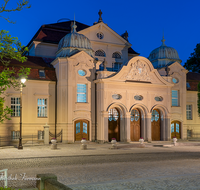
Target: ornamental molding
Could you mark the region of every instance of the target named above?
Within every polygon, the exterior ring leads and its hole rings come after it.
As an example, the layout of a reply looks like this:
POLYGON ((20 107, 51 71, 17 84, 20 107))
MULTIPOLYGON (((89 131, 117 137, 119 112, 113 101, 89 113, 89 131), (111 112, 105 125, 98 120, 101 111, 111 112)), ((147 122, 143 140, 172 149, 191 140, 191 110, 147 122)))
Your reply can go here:
POLYGON ((127 72, 129 73, 124 75, 123 74, 122 79, 130 80, 139 81, 145 81, 149 82, 151 80, 149 76, 147 65, 139 60, 135 61, 137 62, 131 64, 131 68, 129 72, 127 72))

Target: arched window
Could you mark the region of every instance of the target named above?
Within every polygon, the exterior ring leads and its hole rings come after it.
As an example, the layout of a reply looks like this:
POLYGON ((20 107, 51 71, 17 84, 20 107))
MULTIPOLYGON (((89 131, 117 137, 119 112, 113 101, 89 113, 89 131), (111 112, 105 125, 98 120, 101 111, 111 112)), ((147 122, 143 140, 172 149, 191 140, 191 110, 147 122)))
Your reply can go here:
POLYGON ((114 58, 121 59, 121 55, 117 52, 115 52, 112 54, 112 58, 114 58))
POLYGON ((106 55, 104 51, 102 50, 98 50, 95 52, 95 56, 107 57, 106 56, 106 55))
POLYGON ((114 120, 112 121, 117 121, 118 117, 119 119, 119 114, 117 110, 118 109, 112 108, 114 109, 110 109, 108 113, 109 115, 108 117, 110 122, 111 121, 114 120))

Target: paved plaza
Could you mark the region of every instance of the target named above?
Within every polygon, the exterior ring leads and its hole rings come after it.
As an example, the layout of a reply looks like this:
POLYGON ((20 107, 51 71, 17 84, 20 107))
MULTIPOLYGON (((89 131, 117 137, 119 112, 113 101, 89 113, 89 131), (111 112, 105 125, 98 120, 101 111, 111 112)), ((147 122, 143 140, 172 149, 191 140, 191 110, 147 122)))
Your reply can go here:
MULTIPOLYGON (((20 179, 22 174, 28 178, 35 177, 37 174, 52 173, 58 176, 58 181, 75 190, 80 190, 123 189, 145 189, 143 190, 152 189, 200 189, 200 147, 198 143, 188 144, 184 144, 184 146, 174 146, 170 148, 158 147, 154 147, 153 145, 169 144, 169 142, 150 143, 146 144, 146 148, 136 148, 137 143, 129 144, 118 143, 119 149, 114 150, 108 149, 112 144, 102 144, 88 143, 88 150, 80 150, 80 144, 58 144, 58 150, 51 150, 49 146, 25 146, 23 150, 19 150, 15 148, 10 148, 0 149, 0 169, 8 168, 8 175, 16 176, 16 178, 20 179)), ((7 182, 15 186, 19 186, 19 180, 13 180, 7 182)), ((27 180, 23 183, 31 186, 34 186, 34 181, 27 180)), ((20 184, 23 184, 21 180, 20 184)))

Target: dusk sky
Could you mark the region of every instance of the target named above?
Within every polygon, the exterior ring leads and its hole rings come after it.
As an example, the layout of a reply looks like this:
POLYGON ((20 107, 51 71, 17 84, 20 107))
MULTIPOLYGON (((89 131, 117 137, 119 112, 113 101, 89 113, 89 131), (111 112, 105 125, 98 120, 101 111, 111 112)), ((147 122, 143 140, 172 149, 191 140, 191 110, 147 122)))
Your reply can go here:
MULTIPOLYGON (((166 1, 160 0, 128 0, 124 1, 116 0, 103 0, 99 1, 83 0, 70 1, 66 0, 30 0, 31 8, 29 9, 25 9, 19 12, 5 13, 1 16, 8 17, 17 23, 15 24, 11 24, 1 18, 1 28, 10 32, 11 36, 19 38, 23 45, 27 45, 28 43, 40 27, 41 25, 45 24, 56 23, 59 19, 66 18, 73 20, 74 14, 77 21, 91 26, 96 21, 98 21, 98 12, 100 8, 103 13, 102 16, 103 22, 108 24, 108 26, 120 35, 127 30, 129 35, 129 41, 132 45, 132 47, 135 51, 140 53, 141 56, 148 57, 152 50, 160 46, 163 32, 166 40, 165 44, 176 49, 183 65, 194 50, 197 43, 200 43, 200 18, 199 14, 200 2, 199 0, 170 0, 166 1)), ((8 8, 15 7, 18 0, 10 0, 8 8)), ((1 4, 4 2, 0 0, 1 4)))

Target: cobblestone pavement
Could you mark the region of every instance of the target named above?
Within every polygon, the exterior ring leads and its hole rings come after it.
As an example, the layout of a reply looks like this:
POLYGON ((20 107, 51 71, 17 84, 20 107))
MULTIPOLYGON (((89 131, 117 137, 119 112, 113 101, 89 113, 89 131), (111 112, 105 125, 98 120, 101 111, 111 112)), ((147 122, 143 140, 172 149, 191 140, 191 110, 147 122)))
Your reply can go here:
POLYGON ((53 173, 58 176, 58 181, 70 187, 75 190, 89 190, 114 189, 118 190, 121 189, 125 190, 132 189, 142 189, 146 190, 148 189, 152 190, 157 189, 178 189, 182 190, 187 189, 200 189, 200 151, 192 151, 166 152, 160 148, 160 152, 154 153, 155 152, 147 153, 129 153, 123 154, 101 155, 65 156, 42 158, 30 158, 18 159, 12 158, 0 160, 0 169, 8 168, 8 175, 16 176, 17 180, 8 181, 8 184, 19 187, 19 183, 21 185, 29 183, 29 186, 34 186, 36 182, 28 181, 19 181, 22 177, 20 174, 24 175, 29 178, 34 177, 40 173, 53 173))

